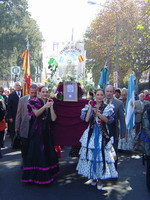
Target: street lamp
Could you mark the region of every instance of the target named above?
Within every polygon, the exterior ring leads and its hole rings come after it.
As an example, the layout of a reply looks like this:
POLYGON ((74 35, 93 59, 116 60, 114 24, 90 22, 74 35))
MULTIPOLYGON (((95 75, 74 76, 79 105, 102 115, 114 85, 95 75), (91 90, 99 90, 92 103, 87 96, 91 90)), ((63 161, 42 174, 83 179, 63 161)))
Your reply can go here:
POLYGON ((116 53, 115 51, 116 57, 115 65, 114 78, 114 87, 117 88, 118 88, 118 72, 119 68, 118 65, 119 67, 118 58, 118 51, 119 47, 118 40, 119 27, 118 22, 118 18, 116 10, 113 9, 107 6, 103 5, 99 3, 97 3, 93 1, 88 1, 88 4, 94 5, 98 5, 108 9, 114 12, 115 12, 116 18, 116 45, 115 43, 116 49, 116 53))

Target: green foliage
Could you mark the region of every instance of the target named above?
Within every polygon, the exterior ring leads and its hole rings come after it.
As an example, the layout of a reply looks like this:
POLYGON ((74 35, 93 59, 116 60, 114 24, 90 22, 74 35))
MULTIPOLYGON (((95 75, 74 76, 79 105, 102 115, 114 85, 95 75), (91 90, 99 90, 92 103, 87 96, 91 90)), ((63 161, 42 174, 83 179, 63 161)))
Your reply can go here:
POLYGON ((60 101, 64 100, 63 99, 63 94, 61 93, 56 93, 55 98, 56 96, 56 100, 57 99, 60 101))
POLYGON ((58 63, 57 62, 54 58, 50 58, 48 62, 48 66, 49 64, 48 69, 52 70, 51 71, 51 79, 56 73, 56 71, 58 67, 58 63))
POLYGON ((45 86, 48 87, 49 91, 53 93, 55 93, 56 81, 54 79, 50 78, 48 78, 45 82, 45 86))
POLYGON ((124 83, 123 82, 129 74, 131 70, 135 73, 136 78, 139 80, 143 71, 146 71, 149 67, 148 63, 150 46, 149 44, 150 40, 149 33, 149 10, 148 3, 144 1, 140 0, 111 0, 106 2, 107 8, 101 9, 100 13, 97 16, 92 22, 86 32, 84 38, 87 55, 87 62, 86 71, 92 71, 94 83, 97 85, 99 78, 99 72, 101 68, 105 65, 106 60, 110 62, 108 62, 109 75, 110 73, 109 79, 110 83, 113 82, 113 73, 115 69, 116 55, 116 30, 118 31, 119 49, 118 47, 119 59, 118 57, 119 65, 119 84, 120 88, 124 83), (108 54, 108 47, 109 49, 109 57, 108 54))
MULTIPOLYGON (((26 49, 27 41, 29 41, 30 47, 29 45, 30 53, 30 62, 31 72, 35 72, 35 68, 43 69, 42 68, 42 57, 41 52, 42 36, 36 23, 36 21, 31 18, 30 14, 27 9, 28 9, 28 5, 27 0, 8 0, 10 1, 1 2, 0 5, 0 71, 1 73, 5 73, 10 75, 10 67, 19 64, 21 67, 21 56, 22 52, 26 49)), ((33 79, 35 74, 31 73, 31 75, 33 79)))

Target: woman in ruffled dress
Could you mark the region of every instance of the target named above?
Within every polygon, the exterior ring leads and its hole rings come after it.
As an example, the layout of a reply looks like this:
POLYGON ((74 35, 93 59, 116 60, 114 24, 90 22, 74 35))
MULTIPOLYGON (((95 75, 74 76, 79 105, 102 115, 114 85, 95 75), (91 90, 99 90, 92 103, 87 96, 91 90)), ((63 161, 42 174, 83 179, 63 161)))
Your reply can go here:
MULTIPOLYGON (((98 89, 94 94, 96 102, 90 101, 89 100, 88 107, 86 104, 87 112, 84 119, 84 120, 90 123, 88 127, 84 132, 80 140, 81 144, 81 148, 79 153, 80 155, 79 161, 77 167, 78 174, 82 175, 86 177, 91 180, 91 185, 97 185, 97 190, 101 190, 103 186, 103 184, 102 180, 113 178, 117 178, 118 177, 118 173, 117 172, 114 164, 116 156, 113 146, 113 138, 110 133, 109 133, 107 124, 112 123, 114 120, 114 114, 113 105, 111 104, 107 105, 103 103, 104 95, 104 91, 100 89, 98 89)), ((83 115, 82 114, 83 110, 85 113, 85 108, 83 108, 81 113, 82 119, 83 115)))
POLYGON ((59 169, 58 158, 54 148, 53 142, 53 138, 52 134, 51 129, 52 122, 56 120, 56 115, 53 107, 54 103, 52 99, 48 99, 49 93, 47 88, 45 87, 41 87, 39 92, 40 96, 40 98, 32 99, 29 100, 28 108, 28 112, 31 117, 30 121, 28 142, 27 155, 24 161, 23 171, 22 182, 28 183, 29 182, 39 184, 48 184, 54 181, 56 177, 57 177, 59 173, 59 169))

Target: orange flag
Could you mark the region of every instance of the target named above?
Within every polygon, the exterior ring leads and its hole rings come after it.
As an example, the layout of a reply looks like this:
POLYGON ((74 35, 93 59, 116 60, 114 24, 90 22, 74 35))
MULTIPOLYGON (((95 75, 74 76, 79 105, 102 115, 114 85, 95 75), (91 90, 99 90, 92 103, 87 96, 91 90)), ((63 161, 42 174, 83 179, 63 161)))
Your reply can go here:
POLYGON ((23 60, 22 67, 24 71, 23 76, 23 90, 22 92, 23 96, 27 95, 29 93, 30 81, 30 72, 29 57, 29 51, 28 49, 26 50, 22 53, 23 60))

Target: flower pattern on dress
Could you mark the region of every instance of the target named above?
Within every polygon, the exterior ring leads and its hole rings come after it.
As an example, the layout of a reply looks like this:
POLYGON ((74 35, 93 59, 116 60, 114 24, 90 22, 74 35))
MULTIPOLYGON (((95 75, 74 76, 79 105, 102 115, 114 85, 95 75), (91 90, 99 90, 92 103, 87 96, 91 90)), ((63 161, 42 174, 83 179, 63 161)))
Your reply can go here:
POLYGON ((34 116, 34 111, 33 113, 32 109, 36 110, 40 109, 42 105, 39 99, 37 98, 32 98, 34 99, 29 99, 29 101, 27 105, 28 113, 29 116, 34 116))

